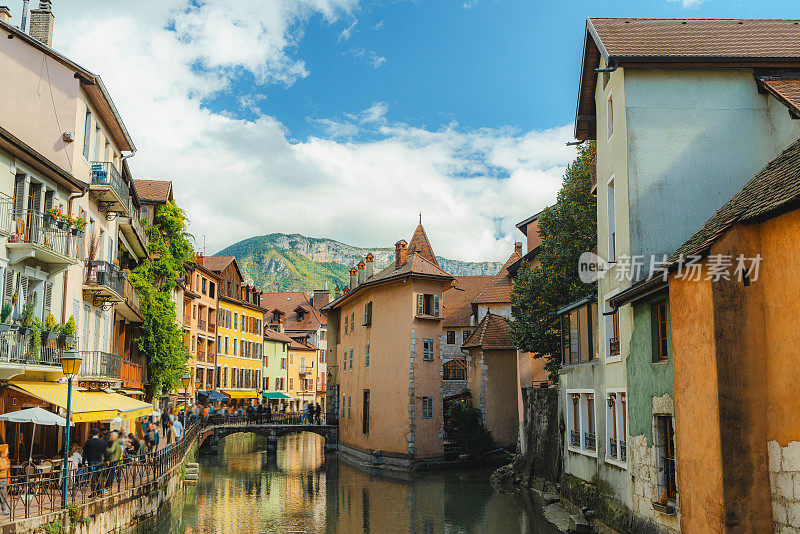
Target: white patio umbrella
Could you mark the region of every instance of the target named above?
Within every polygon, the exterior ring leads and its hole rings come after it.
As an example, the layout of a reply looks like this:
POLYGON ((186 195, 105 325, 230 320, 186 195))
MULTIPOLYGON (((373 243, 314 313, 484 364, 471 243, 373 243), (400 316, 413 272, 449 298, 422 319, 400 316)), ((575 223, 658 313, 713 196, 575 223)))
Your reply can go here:
MULTIPOLYGON (((0 421, 4 421, 20 423, 34 423, 31 439, 31 449, 29 455, 29 461, 32 461, 32 454, 36 425, 42 425, 51 426, 55 425, 62 426, 66 426, 66 419, 44 409, 38 407, 34 407, 0 415, 0 421)), ((74 421, 70 426, 74 426, 74 421)))

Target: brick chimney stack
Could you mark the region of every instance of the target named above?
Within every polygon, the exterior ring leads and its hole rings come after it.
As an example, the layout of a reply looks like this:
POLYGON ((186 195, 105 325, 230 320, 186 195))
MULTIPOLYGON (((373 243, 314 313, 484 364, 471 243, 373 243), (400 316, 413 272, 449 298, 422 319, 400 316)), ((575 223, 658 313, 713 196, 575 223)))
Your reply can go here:
POLYGON ((395 269, 399 268, 406 263, 407 259, 407 242, 404 240, 399 240, 395 245, 395 269))
POLYGON ((370 252, 366 257, 366 279, 369 280, 373 276, 374 272, 374 257, 370 252))
POLYGON ((51 0, 40 0, 38 9, 31 10, 30 17, 30 25, 29 34, 36 39, 48 46, 52 46, 53 31, 54 23, 54 16, 52 12, 51 0))
POLYGON ((10 23, 11 17, 11 13, 8 7, 9 6, 2 5, 4 6, 0 6, 0 21, 2 21, 6 23, 10 23))
POLYGON ((522 242, 515 242, 515 252, 521 256, 523 255, 523 250, 522 246, 523 246, 522 242))
POLYGON ((340 297, 341 293, 341 289, 339 285, 338 284, 335 288, 334 293, 334 298, 338 299, 340 297))
POLYGON ((362 260, 358 265, 358 285, 362 284, 365 280, 365 264, 362 260))
POLYGON ((330 302, 330 292, 326 289, 319 289, 314 291, 312 298, 312 305, 315 309, 319 310, 330 302))
POLYGON ((357 272, 356 268, 351 268, 350 273, 350 289, 354 289, 356 287, 357 283, 357 272))

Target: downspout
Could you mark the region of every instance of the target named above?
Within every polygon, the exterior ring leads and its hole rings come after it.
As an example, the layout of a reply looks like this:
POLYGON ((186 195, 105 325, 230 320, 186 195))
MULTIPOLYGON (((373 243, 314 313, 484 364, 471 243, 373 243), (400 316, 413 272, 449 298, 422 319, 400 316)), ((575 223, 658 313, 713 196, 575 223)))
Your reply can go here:
MULTIPOLYGON (((69 268, 64 273, 64 278, 62 296, 62 321, 66 323, 66 318, 65 318, 67 307, 67 293, 69 273, 69 268)), ((67 215, 72 216, 72 204, 73 200, 82 198, 89 192, 89 188, 88 186, 79 194, 74 194, 69 197, 68 202, 67 215)), ((76 322, 79 318, 75 318, 76 322)))

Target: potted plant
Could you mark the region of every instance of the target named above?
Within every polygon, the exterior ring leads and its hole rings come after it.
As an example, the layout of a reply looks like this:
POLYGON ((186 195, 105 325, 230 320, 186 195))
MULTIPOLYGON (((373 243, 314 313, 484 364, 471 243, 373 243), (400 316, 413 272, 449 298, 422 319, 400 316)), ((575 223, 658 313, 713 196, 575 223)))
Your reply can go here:
POLYGON ((62 230, 67 230, 70 228, 72 219, 69 215, 62 213, 60 217, 57 222, 58 228, 62 230))
POLYGON ((22 331, 26 336, 30 331, 34 322, 34 310, 37 299, 36 293, 32 293, 23 306, 22 314, 20 314, 19 321, 22 331))
POLYGON ((42 339, 48 341, 55 340, 59 337, 60 333, 60 325, 56 321, 54 316, 50 312, 45 319, 43 326, 42 333, 42 339))
POLYGON ((84 235, 86 224, 86 220, 82 218, 78 217, 72 221, 72 235, 79 237, 81 237, 84 235))
POLYGON ((44 221, 46 225, 51 225, 56 222, 60 220, 62 216, 61 210, 58 208, 49 208, 45 213, 44 217, 44 221))
POLYGON ((7 302, 2 307, 0 310, 0 332, 7 331, 11 329, 11 325, 9 320, 13 310, 13 308, 11 304, 7 302))
POLYGON ((41 340, 42 342, 41 333, 42 323, 36 318, 32 323, 30 328, 31 334, 28 344, 28 348, 26 352, 26 360, 33 363, 39 363, 40 359, 41 340))
POLYGON ((60 341, 68 347, 72 345, 74 338, 76 330, 76 325, 75 321, 74 316, 71 316, 65 324, 61 325, 60 332, 60 341))

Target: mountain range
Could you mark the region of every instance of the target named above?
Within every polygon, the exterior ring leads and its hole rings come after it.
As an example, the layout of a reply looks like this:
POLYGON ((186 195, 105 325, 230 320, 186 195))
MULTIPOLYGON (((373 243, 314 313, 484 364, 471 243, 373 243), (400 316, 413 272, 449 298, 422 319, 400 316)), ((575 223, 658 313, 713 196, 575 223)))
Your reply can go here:
MULTIPOLYGON (((242 240, 223 249, 217 255, 236 257, 244 276, 251 279, 256 286, 268 291, 309 291, 326 287, 333 289, 337 284, 342 287, 349 283, 349 270, 371 252, 375 259, 375 272, 394 262, 394 248, 360 248, 330 239, 309 237, 298 234, 273 233, 242 240)), ((489 275, 497 273, 502 267, 501 262, 468 262, 449 259, 437 256, 440 266, 452 275, 489 275)))

